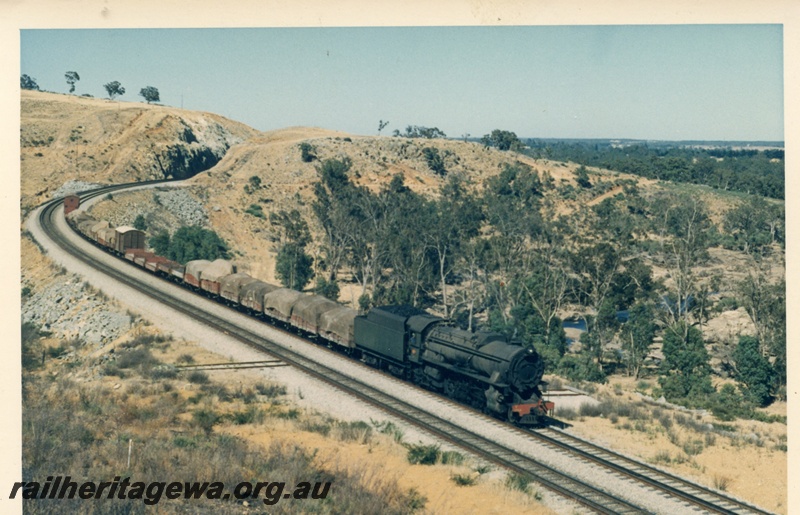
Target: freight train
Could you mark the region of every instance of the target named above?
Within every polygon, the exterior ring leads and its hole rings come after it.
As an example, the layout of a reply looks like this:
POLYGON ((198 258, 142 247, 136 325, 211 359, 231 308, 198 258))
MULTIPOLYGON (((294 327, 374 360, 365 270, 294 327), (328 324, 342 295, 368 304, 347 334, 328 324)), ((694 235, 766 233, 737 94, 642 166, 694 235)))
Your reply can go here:
POLYGON ((500 333, 484 331, 471 332, 454 327, 446 320, 411 306, 393 306, 375 307, 364 315, 324 297, 306 294, 267 283, 235 270, 231 262, 223 259, 190 261, 183 265, 146 250, 146 233, 131 227, 112 227, 109 222, 96 220, 83 210, 77 209, 75 197, 68 197, 64 203, 71 208, 66 216, 68 223, 89 241, 153 273, 276 325, 288 327, 365 363, 502 419, 521 425, 541 425, 554 406, 542 398, 544 363, 534 349, 509 341, 500 333))

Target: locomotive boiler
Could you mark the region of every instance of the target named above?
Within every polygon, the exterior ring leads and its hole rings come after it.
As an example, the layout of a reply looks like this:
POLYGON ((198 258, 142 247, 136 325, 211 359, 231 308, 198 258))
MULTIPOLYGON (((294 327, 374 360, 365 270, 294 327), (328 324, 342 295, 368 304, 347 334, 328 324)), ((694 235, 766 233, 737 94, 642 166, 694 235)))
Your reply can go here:
POLYGON ((501 334, 487 331, 470 332, 449 325, 445 320, 418 309, 406 306, 387 306, 373 309, 365 316, 356 316, 354 322, 355 344, 361 351, 366 362, 385 368, 397 375, 408 378, 418 384, 492 414, 520 423, 538 423, 552 406, 542 400, 540 387, 544 370, 543 362, 534 349, 510 342, 501 334))

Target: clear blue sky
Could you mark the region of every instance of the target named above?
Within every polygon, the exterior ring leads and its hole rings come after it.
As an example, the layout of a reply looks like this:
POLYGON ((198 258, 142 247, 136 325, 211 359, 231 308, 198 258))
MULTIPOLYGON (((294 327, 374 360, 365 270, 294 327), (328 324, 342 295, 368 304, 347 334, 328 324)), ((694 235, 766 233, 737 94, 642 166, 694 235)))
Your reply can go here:
POLYGON ((412 125, 436 126, 453 138, 468 133, 477 137, 498 128, 516 132, 520 137, 736 140, 784 140, 783 34, 781 25, 670 25, 662 26, 443 27, 390 28, 21 30, 21 72, 35 78, 42 89, 67 93, 64 71, 72 70, 81 74, 75 93, 106 97, 103 84, 117 79, 127 90, 121 101, 143 101, 138 92, 149 84, 159 89, 162 104, 218 113, 264 131, 303 124, 361 134, 376 134, 379 119, 390 121, 383 134, 412 125))

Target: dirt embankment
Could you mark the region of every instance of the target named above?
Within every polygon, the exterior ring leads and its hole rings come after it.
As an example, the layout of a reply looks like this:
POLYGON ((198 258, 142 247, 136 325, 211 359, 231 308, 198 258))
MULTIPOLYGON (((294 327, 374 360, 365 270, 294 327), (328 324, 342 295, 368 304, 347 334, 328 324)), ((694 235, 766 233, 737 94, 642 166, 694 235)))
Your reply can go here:
POLYGON ((162 178, 186 178, 212 167, 220 161, 230 147, 257 134, 256 130, 217 115, 133 102, 121 102, 23 90, 21 98, 21 194, 23 207, 37 204, 68 180, 80 180, 101 183, 120 183, 162 178))

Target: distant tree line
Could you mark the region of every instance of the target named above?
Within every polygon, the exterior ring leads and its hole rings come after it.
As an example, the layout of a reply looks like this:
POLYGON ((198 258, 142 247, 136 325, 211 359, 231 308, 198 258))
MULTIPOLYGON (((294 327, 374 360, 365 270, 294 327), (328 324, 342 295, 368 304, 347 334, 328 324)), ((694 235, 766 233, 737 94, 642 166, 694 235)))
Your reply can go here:
POLYGON ((587 166, 594 166, 654 179, 701 184, 724 190, 738 191, 772 198, 783 199, 785 194, 785 172, 784 151, 779 149, 764 150, 742 149, 709 149, 675 146, 661 146, 653 147, 643 144, 620 146, 609 143, 581 142, 555 142, 528 140, 528 152, 535 157, 544 157, 559 161, 570 161, 587 166))
MULTIPOLYGON (((124 95, 126 91, 119 81, 112 81, 103 85, 109 97, 112 101, 115 97, 124 95)), ((160 101, 160 95, 158 89, 152 86, 146 86, 140 90, 139 95, 143 97, 148 104, 154 102, 160 101)), ((35 79, 26 74, 22 74, 20 78, 20 88, 24 90, 40 90, 39 86, 35 79)), ((75 84, 81 79, 77 71, 67 71, 64 76, 69 88, 69 94, 74 93, 76 88, 75 84)), ((85 93, 84 96, 92 96, 85 93)))
MULTIPOLYGON (((397 129, 393 133, 395 137, 418 138, 428 139, 441 138, 445 138, 447 137, 445 133, 436 127, 428 127, 422 126, 410 125, 406 127, 404 133, 397 129)), ((379 130, 383 129, 385 126, 382 121, 379 125, 379 130)))

